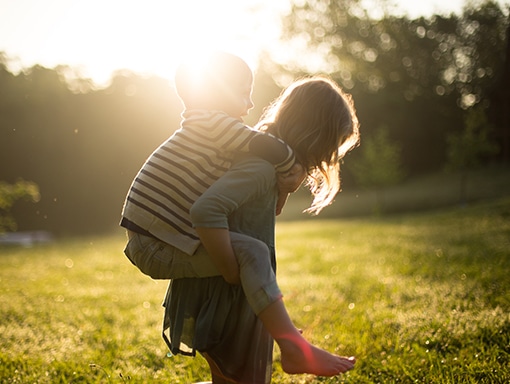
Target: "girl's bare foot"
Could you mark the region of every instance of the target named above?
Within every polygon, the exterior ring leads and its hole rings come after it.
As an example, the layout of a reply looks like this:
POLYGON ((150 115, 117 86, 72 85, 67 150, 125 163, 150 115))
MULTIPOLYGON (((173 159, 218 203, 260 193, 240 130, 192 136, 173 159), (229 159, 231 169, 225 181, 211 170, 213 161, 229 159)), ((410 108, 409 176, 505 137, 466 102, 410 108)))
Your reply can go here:
POLYGON ((295 327, 287 313, 283 300, 279 299, 270 304, 262 311, 258 315, 264 325, 271 335, 279 345, 281 353, 281 362, 283 370, 287 373, 292 374, 313 374, 319 376, 334 376, 347 371, 353 368, 355 363, 355 359, 338 356, 316 347, 309 343, 302 335, 300 331, 295 327))
POLYGON ((334 376, 346 372, 354 367, 355 361, 354 357, 343 357, 335 355, 312 345, 303 338, 293 335, 289 338, 282 338, 277 341, 280 348, 282 369, 289 374, 313 374, 317 376, 334 376))

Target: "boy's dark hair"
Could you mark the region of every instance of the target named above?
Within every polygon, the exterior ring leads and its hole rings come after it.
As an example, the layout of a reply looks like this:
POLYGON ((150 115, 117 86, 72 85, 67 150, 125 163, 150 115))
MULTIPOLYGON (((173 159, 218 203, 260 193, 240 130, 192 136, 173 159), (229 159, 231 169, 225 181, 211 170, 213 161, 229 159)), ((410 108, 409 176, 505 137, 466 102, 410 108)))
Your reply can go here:
POLYGON ((205 57, 191 61, 187 61, 180 64, 176 71, 175 80, 176 91, 186 108, 199 108, 210 109, 215 107, 219 101, 226 102, 237 99, 241 88, 252 79, 252 72, 247 63, 240 58, 232 54, 224 52, 213 52, 205 57))

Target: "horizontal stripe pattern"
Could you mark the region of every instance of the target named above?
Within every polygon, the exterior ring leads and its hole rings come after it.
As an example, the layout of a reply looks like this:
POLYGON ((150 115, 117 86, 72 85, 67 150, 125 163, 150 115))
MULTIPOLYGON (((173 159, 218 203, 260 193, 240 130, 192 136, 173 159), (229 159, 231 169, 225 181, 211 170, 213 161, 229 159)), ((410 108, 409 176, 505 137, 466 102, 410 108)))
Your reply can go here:
POLYGON ((134 179, 125 202, 122 215, 128 220, 136 224, 162 240, 171 244, 190 254, 194 252, 199 243, 198 237, 192 226, 189 214, 189 210, 194 202, 220 177, 230 168, 232 159, 235 153, 248 151, 248 144, 253 137, 260 133, 247 127, 240 121, 220 112, 194 111, 183 115, 182 127, 152 153, 134 179))

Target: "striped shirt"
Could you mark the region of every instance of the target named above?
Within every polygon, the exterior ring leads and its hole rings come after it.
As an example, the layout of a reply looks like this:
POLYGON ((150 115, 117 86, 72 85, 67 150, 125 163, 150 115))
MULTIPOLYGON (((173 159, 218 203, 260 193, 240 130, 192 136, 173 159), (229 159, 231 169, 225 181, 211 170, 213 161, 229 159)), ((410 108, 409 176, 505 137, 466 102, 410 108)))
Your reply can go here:
POLYGON ((181 128, 151 154, 142 167, 133 181, 123 206, 121 226, 129 227, 126 223, 132 224, 159 239, 191 255, 195 252, 200 242, 191 222, 189 211, 194 202, 219 178, 230 168, 234 154, 242 152, 251 152, 263 157, 268 148, 275 148, 282 153, 268 155, 277 171, 286 172, 293 166, 295 158, 292 151, 285 143, 273 136, 251 129, 238 120, 218 111, 193 110, 184 112, 181 128), (265 140, 256 140, 262 136, 265 140), (267 148, 256 148, 262 146, 267 148))

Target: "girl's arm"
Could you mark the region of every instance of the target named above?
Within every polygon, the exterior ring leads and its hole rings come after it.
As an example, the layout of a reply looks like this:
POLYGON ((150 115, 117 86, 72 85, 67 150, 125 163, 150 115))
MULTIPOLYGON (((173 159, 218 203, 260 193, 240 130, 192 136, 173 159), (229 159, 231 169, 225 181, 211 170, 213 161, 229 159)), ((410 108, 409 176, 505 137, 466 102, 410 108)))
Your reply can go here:
POLYGON ((279 215, 281 213, 289 195, 289 194, 294 192, 298 189, 305 179, 307 175, 307 172, 301 164, 295 163, 291 170, 285 173, 277 173, 278 196, 278 200, 276 206, 276 215, 279 215))
POLYGON ((231 284, 237 285, 241 284, 239 270, 239 266, 233 249, 231 245, 230 234, 228 229, 221 228, 195 227, 196 230, 204 247, 211 258, 214 264, 226 281, 231 284))
MULTIPOLYGON (((231 245, 228 221, 229 216, 240 206, 263 194, 267 194, 268 190, 276 192, 274 167, 268 163, 255 158, 250 158, 236 164, 223 176, 212 185, 193 205, 190 210, 191 220, 205 248, 216 266, 227 282, 234 284, 239 284, 239 266, 231 245)), ((274 204, 274 201, 268 202, 268 204, 274 204)))

